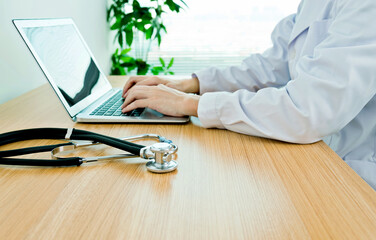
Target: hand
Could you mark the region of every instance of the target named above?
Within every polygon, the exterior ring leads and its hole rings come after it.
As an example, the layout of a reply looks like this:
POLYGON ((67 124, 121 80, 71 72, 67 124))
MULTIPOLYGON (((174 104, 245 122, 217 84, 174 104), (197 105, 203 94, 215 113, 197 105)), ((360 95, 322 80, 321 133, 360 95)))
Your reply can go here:
POLYGON ((157 76, 133 76, 135 77, 130 77, 129 79, 124 86, 123 91, 123 97, 125 97, 125 95, 129 89, 130 89, 134 86, 138 86, 142 85, 147 86, 156 86, 160 84, 162 84, 174 89, 184 92, 191 93, 198 93, 199 91, 199 82, 197 78, 193 78, 180 80, 165 79, 157 76))
POLYGON ((134 86, 125 93, 125 100, 122 106, 122 112, 128 112, 134 109, 139 108, 143 108, 147 107, 169 116, 197 116, 197 112, 198 104, 200 96, 196 95, 188 94, 172 88, 166 86, 162 84, 156 86, 138 85, 134 86))

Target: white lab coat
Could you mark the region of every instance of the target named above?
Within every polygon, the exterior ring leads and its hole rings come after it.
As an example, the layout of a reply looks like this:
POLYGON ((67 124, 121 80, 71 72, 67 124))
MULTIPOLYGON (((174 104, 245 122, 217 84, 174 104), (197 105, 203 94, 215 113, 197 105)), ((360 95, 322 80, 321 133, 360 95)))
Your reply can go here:
POLYGON ((198 108, 198 116, 203 126, 209 128, 223 128, 246 134, 296 143, 311 143, 323 139, 335 151, 365 180, 376 190, 376 159, 375 155, 376 139, 376 0, 303 0, 300 5, 296 14, 287 17, 278 24, 272 34, 273 47, 261 54, 254 54, 245 59, 241 66, 223 69, 211 68, 196 73, 199 80, 201 97, 198 108))

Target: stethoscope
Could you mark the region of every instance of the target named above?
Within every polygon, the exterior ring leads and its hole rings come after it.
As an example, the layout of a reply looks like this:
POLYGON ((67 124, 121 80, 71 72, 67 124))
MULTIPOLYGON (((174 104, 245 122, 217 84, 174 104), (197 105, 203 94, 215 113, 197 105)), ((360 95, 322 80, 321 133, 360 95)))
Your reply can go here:
POLYGON ((36 139, 49 139, 68 140, 68 142, 59 144, 0 151, 0 164, 11 165, 44 166, 70 166, 75 165, 79 166, 83 163, 96 161, 104 159, 125 158, 129 158, 140 157, 149 161, 145 164, 149 171, 157 173, 165 173, 173 171, 177 168, 177 162, 172 158, 179 148, 169 140, 161 136, 154 134, 147 134, 128 137, 120 139, 88 131, 71 128, 66 129, 58 128, 36 128, 14 131, 0 134, 0 146, 20 141, 36 139), (71 151, 78 148, 98 144, 105 144, 119 149, 128 152, 128 154, 123 154, 95 157, 59 157, 58 155, 66 151, 71 151), (15 158, 9 158, 15 156, 51 151, 51 159, 37 159, 15 158), (149 146, 140 145, 129 141, 143 140, 141 139, 153 139, 159 141, 149 146))

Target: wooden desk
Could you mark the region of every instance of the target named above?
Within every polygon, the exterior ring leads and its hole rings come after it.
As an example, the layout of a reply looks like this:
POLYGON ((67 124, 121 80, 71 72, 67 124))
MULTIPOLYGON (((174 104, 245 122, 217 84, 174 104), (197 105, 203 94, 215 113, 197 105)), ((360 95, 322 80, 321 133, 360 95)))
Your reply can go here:
MULTIPOLYGON (((1 133, 24 128, 49 127, 72 127, 89 130, 118 137, 147 133, 156 133, 171 139, 179 146, 178 170, 172 173, 160 175, 147 172, 143 161, 138 159, 106 161, 74 167, 22 167, 0 166, 0 239, 311 239, 376 239, 376 193, 323 142, 309 145, 297 145, 242 135, 224 130, 204 129, 190 123, 185 125, 93 124, 80 124, 72 122, 49 86, 46 85, 0 106, 0 119, 1 133)), ((4 149, 51 143, 47 140, 11 144, 4 149)), ((106 154, 113 151, 103 147, 95 147, 90 154, 106 154)), ((125 78, 111 78, 114 86, 122 86, 125 78)))

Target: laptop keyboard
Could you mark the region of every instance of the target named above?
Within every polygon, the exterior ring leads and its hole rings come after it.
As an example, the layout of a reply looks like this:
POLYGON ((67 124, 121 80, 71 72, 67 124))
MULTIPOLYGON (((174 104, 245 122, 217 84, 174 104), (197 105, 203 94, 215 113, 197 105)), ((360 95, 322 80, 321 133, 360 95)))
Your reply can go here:
POLYGON ((91 115, 100 116, 126 116, 137 117, 141 115, 144 110, 144 108, 138 108, 126 113, 122 113, 121 109, 122 103, 123 105, 124 100, 122 97, 122 91, 118 91, 117 93, 113 95, 113 96, 103 103, 93 111, 89 114, 91 115))

